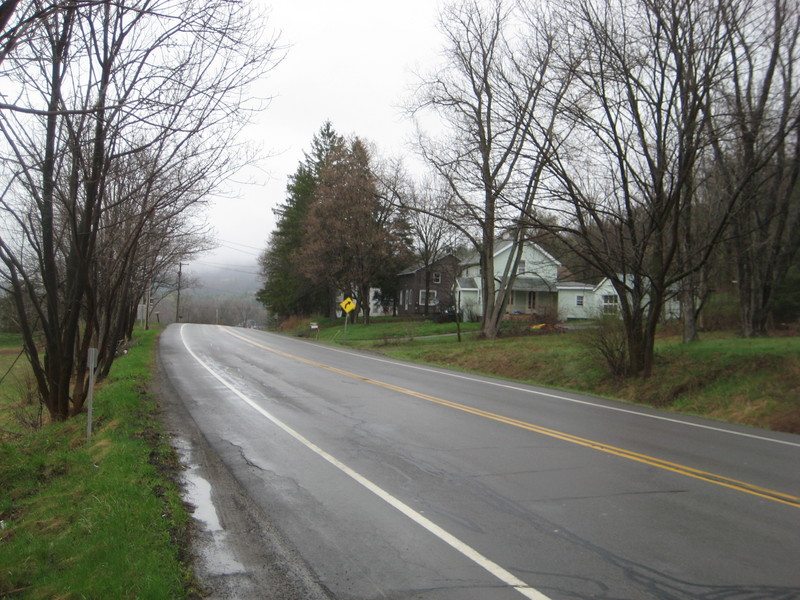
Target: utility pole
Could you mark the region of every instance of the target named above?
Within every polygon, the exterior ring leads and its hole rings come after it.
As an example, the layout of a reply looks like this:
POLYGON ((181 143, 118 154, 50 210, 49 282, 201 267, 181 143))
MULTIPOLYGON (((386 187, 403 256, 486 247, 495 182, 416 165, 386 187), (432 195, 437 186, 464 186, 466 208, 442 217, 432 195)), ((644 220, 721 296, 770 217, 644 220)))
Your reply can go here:
POLYGON ((181 288, 182 266, 189 263, 179 262, 179 268, 177 284, 177 293, 176 312, 175 323, 180 322, 181 315, 180 314, 180 308, 181 288))

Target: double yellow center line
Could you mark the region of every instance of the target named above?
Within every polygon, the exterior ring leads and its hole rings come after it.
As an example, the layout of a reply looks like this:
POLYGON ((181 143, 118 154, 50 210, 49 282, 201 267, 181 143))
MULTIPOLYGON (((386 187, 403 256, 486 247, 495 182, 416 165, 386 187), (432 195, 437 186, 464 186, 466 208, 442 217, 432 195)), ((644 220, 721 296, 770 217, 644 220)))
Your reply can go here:
POLYGON ((639 453, 544 427, 528 422, 494 413, 373 379, 269 347, 225 328, 228 334, 259 348, 281 356, 386 389, 509 425, 582 446, 676 473, 791 506, 800 507, 800 497, 773 490, 639 453))

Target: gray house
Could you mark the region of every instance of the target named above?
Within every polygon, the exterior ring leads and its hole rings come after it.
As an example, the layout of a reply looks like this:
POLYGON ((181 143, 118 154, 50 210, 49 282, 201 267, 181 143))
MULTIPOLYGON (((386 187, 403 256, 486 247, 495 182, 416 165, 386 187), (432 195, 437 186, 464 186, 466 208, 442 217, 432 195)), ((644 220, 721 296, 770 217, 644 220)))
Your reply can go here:
POLYGON ((453 298, 454 281, 459 270, 459 261, 453 254, 449 254, 426 267, 422 265, 418 265, 399 274, 399 300, 396 313, 401 316, 431 314, 437 314, 454 305, 453 298))

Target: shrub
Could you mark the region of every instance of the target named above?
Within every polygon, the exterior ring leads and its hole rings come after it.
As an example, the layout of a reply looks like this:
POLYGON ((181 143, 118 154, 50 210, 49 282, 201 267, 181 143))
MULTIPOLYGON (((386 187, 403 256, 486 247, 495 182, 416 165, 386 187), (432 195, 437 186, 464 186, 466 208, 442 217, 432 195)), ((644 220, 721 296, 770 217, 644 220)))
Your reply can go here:
POLYGON ((621 378, 628 375, 629 356, 624 325, 621 319, 616 314, 602 314, 593 321, 592 325, 583 330, 581 338, 582 342, 591 352, 604 361, 613 376, 621 378))

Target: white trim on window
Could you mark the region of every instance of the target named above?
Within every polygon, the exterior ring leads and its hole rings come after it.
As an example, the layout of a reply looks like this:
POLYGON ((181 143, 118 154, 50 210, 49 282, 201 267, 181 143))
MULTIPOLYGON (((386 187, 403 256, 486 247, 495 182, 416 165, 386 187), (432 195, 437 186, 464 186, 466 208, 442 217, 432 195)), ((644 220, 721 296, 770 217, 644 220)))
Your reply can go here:
POLYGON ((619 308, 619 300, 618 296, 614 294, 614 295, 602 295, 603 312, 611 314, 618 312, 619 308))
MULTIPOLYGON (((430 290, 427 303, 429 306, 437 304, 437 290, 430 290)), ((420 290, 419 297, 419 305, 425 305, 425 290, 420 290)))

